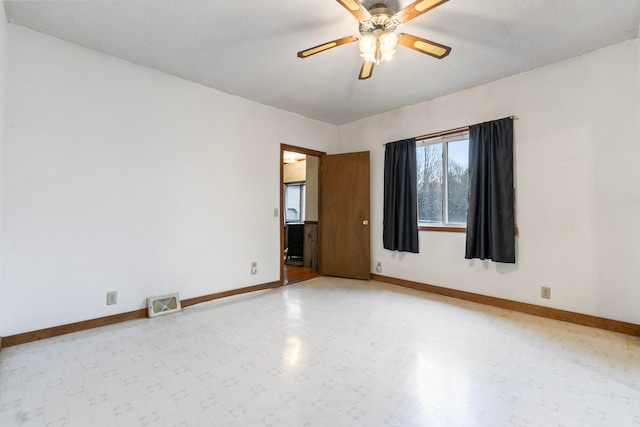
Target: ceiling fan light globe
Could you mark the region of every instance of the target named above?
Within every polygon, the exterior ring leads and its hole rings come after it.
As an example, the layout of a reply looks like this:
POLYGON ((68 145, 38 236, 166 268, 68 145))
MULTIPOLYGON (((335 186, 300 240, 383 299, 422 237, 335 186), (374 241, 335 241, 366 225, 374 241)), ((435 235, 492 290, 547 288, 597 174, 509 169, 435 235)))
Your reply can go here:
POLYGON ((377 62, 377 61, 375 53, 373 54, 361 54, 361 58, 362 57, 364 61, 369 62, 377 62))
POLYGON ((392 32, 385 32, 380 36, 379 40, 380 44, 380 48, 383 53, 390 52, 394 51, 397 45, 397 41, 398 39, 396 34, 392 32))
POLYGON ((392 58, 396 48, 398 39, 396 34, 391 32, 386 32, 379 37, 379 42, 381 61, 388 61, 392 58))
POLYGON ((375 55, 377 47, 377 40, 375 36, 369 34, 362 37, 359 42, 359 49, 361 53, 361 56, 365 57, 367 55, 375 55))
POLYGON ((395 49, 394 51, 385 53, 381 53, 381 61, 390 61, 393 57, 394 52, 395 54, 395 49))

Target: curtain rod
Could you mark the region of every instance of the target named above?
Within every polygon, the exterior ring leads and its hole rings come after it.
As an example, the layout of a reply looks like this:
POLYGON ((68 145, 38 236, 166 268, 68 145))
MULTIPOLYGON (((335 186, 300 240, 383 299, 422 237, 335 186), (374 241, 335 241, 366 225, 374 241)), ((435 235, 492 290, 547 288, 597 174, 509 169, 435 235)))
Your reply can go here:
MULTIPOLYGON (((471 125, 465 126, 445 131, 437 132, 429 134, 419 136, 415 137, 416 141, 428 139, 438 137, 442 137, 451 135, 463 132, 468 130, 471 125)), ((510 118, 513 120, 518 120, 518 116, 512 115, 504 118, 510 118)), ((388 144, 393 142, 383 143, 383 146, 388 144)))

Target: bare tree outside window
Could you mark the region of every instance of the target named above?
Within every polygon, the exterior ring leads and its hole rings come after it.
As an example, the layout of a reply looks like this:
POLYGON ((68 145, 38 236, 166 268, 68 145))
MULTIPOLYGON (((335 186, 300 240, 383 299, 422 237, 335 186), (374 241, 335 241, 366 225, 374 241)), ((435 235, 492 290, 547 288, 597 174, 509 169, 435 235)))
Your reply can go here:
POLYGON ((419 222, 434 223, 443 223, 442 197, 443 191, 443 182, 442 144, 432 144, 416 147, 417 175, 418 209, 418 216, 419 222))
POLYGON ((448 161, 447 179, 448 223, 455 223, 466 224, 467 217, 468 203, 468 140, 459 140, 447 143, 448 161))
POLYGON ((457 139, 434 143, 428 143, 416 147, 418 207, 418 217, 419 223, 428 224, 466 224, 468 201, 468 136, 465 134, 457 139))

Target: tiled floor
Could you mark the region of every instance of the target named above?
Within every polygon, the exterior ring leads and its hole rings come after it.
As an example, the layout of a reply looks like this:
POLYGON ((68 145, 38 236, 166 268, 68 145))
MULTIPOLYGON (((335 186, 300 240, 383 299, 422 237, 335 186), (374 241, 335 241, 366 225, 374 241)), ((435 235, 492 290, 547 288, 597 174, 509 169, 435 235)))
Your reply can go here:
POLYGON ((77 426, 342 426, 640 426, 640 339, 381 284, 323 277, 291 286, 201 304, 167 316, 134 321, 4 349, 0 354, 0 425, 77 426))

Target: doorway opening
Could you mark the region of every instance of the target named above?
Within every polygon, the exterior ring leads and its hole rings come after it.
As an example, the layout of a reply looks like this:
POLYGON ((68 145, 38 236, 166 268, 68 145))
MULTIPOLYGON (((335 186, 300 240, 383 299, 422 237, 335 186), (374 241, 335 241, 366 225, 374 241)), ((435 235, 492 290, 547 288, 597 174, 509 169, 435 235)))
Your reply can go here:
POLYGON ((280 183, 281 229, 280 238, 281 268, 280 281, 285 285, 295 283, 318 276, 318 245, 317 236, 318 222, 319 178, 321 158, 327 153, 309 149, 281 144, 280 169, 280 183))

